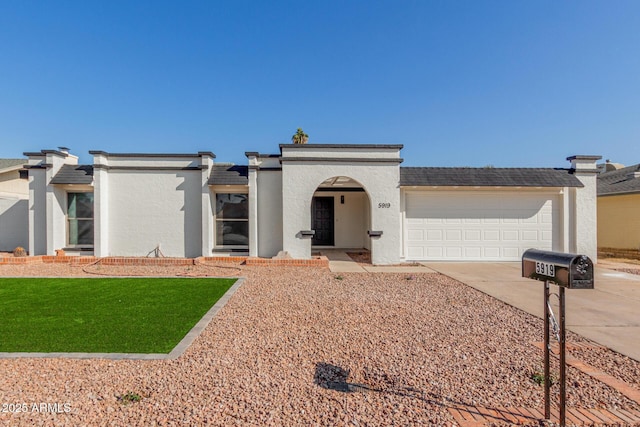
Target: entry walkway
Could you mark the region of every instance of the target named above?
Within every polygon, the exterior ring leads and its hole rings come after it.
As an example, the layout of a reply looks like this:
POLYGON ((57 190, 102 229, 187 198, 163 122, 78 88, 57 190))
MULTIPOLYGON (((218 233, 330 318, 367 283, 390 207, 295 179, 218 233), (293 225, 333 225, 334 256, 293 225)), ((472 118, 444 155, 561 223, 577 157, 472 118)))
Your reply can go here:
POLYGON ((347 254, 345 250, 339 249, 323 249, 319 252, 329 259, 329 268, 331 272, 340 273, 421 273, 433 273, 435 271, 424 265, 409 265, 387 266, 376 266, 369 264, 360 264, 356 262, 347 254))
MULTIPOLYGON (((568 329, 598 343, 636 360, 640 361, 640 293, 640 275, 619 272, 598 265, 595 269, 595 288, 591 290, 566 290, 566 320, 568 329)), ((432 269, 455 279, 540 318, 543 318, 543 282, 521 277, 521 263, 461 263, 457 262, 443 263, 428 262, 424 264, 432 269)), ((551 301, 557 315, 557 298, 552 296, 551 301)), ((551 293, 557 293, 557 286, 551 284, 551 293)))

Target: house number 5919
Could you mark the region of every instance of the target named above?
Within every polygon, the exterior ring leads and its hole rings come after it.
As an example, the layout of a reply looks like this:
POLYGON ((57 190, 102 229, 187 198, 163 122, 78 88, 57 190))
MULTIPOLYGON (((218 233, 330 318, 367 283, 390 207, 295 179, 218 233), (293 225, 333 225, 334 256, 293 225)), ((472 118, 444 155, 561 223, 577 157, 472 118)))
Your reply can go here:
POLYGON ((389 202, 385 203, 380 203, 378 204, 378 208, 389 208, 391 207, 391 203, 387 203, 389 202))

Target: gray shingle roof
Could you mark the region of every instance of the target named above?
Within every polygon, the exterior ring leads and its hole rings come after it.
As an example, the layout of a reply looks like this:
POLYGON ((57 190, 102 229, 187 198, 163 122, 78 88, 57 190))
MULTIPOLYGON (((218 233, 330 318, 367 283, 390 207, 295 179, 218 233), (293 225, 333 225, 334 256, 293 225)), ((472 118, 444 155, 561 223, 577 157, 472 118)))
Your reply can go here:
POLYGON ((235 165, 229 164, 214 164, 212 170, 211 175, 208 181, 209 185, 248 185, 248 166, 235 165))
POLYGON ((573 175, 571 170, 565 169, 539 168, 472 168, 450 167, 400 167, 400 186, 486 186, 525 187, 581 187, 584 185, 573 175))
POLYGON ((52 178, 51 184, 91 184, 93 181, 93 165, 63 165, 56 175, 52 178))
POLYGON ((636 172, 640 172, 640 164, 635 165, 612 171, 601 173, 598 177, 597 190, 598 196, 617 194, 640 193, 640 177, 636 178, 632 176, 636 172))
POLYGON ((3 158, 5 159, 0 159, 0 170, 6 169, 11 167, 24 165, 28 163, 28 159, 13 159, 3 158))

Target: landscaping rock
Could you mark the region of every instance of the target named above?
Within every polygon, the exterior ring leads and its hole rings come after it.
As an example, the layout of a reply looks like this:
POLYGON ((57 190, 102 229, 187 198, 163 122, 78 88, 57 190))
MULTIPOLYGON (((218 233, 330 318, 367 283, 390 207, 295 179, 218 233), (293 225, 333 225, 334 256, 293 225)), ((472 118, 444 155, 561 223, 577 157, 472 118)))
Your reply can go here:
MULTIPOLYGON (((67 403, 70 411, 56 414, 39 412, 16 413, 0 412, 0 425, 252 425, 269 426, 298 425, 454 425, 455 421, 448 410, 452 405, 477 405, 485 407, 542 407, 543 389, 531 377, 542 369, 542 351, 530 343, 543 340, 543 321, 440 274, 413 274, 410 281, 402 274, 343 273, 339 281, 326 268, 250 267, 230 264, 226 266, 74 266, 54 264, 0 266, 0 276, 53 276, 136 275, 162 276, 177 275, 208 276, 221 272, 240 274, 248 279, 186 352, 176 360, 137 361, 133 360, 0 359, 0 403, 67 403), (117 399, 128 392, 139 395, 141 400, 124 405, 117 399)), ((574 368, 568 368, 568 407, 640 409, 637 403, 574 368)), ((596 350, 600 368, 633 384, 639 384, 639 363, 607 350, 596 350)), ((568 333, 568 342, 585 342, 579 335, 568 333)), ((556 373, 559 365, 554 358, 551 365, 556 373)), ((556 384, 552 390, 554 397, 559 392, 556 384)))

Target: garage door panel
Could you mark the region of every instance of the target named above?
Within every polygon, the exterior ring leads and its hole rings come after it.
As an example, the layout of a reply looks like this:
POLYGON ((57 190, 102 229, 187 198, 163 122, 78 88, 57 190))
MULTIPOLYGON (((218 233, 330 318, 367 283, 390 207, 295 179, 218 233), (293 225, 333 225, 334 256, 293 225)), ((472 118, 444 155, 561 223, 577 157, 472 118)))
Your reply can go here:
POLYGON ((465 241, 481 241, 482 239, 482 231, 478 229, 473 229, 475 230, 465 230, 464 233, 464 237, 465 241))
POLYGON ((539 240, 538 231, 536 230, 522 230, 521 232, 521 236, 520 240, 524 242, 536 242, 539 240))
POLYGON ((425 219, 417 218, 407 218, 406 221, 407 224, 412 225, 418 225, 426 223, 426 221, 425 219))
POLYGON ((518 230, 503 230, 502 233, 502 240, 504 241, 508 241, 515 242, 519 241, 519 234, 518 230))
POLYGON ((445 233, 445 240, 449 242, 457 242, 462 241, 462 230, 456 229, 458 230, 446 230, 445 233))
POLYGON ((408 249, 407 254, 410 259, 424 259, 425 257, 425 248, 417 246, 410 246, 408 249))
POLYGON ((462 223, 462 219, 460 218, 446 218, 445 220, 444 218, 444 223, 447 224, 460 224, 462 223))
POLYGON ((501 257, 500 248, 496 247, 485 247, 484 250, 484 258, 492 259, 498 259, 501 257))
POLYGON ((501 258, 506 259, 516 258, 520 258, 520 248, 518 247, 505 247, 503 248, 502 249, 502 254, 501 258))
POLYGON ((442 241, 443 239, 443 231, 441 230, 427 230, 427 239, 431 241, 442 241))
POLYGON ((425 234, 424 230, 412 228, 408 232, 407 237, 408 241, 415 241, 420 242, 425 240, 425 234))
POLYGON ((519 260, 524 250, 533 247, 541 249, 553 250, 554 240, 559 238, 559 226, 558 195, 549 193, 489 192, 441 192, 408 192, 405 197, 406 203, 406 249, 407 259, 424 260, 519 260))
POLYGON ((458 246, 454 247, 445 247, 445 256, 448 258, 461 258, 462 256, 463 251, 462 247, 458 246))
POLYGON ((500 230, 495 229, 497 230, 484 230, 483 235, 483 240, 486 241, 499 241, 500 239, 500 230))
POLYGON ((426 253, 428 258, 431 259, 442 259, 444 256, 443 248, 441 247, 427 247, 426 253))
POLYGON ((478 246, 473 247, 469 246, 464 247, 464 252, 465 258, 478 258, 482 257, 482 247, 478 246))

